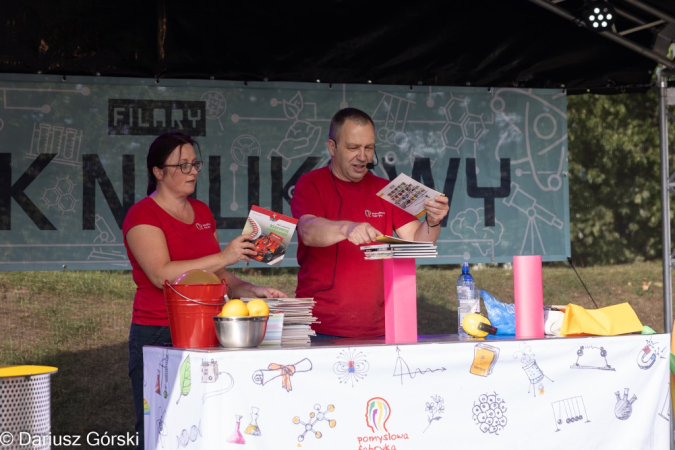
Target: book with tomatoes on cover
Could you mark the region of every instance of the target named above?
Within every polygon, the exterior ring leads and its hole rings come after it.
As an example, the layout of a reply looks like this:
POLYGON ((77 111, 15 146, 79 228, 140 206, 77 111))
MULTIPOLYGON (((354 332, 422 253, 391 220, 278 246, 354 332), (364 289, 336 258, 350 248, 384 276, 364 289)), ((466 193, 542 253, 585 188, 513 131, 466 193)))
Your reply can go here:
POLYGON ((254 205, 250 211, 244 228, 242 234, 248 236, 255 246, 256 254, 252 258, 260 262, 270 265, 278 265, 284 257, 296 228, 297 223, 297 219, 254 205))

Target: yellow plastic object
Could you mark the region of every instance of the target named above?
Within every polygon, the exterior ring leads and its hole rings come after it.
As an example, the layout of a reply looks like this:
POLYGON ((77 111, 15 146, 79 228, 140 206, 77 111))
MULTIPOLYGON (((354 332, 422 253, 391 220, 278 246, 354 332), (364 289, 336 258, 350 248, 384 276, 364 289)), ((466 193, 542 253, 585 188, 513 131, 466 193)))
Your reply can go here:
POLYGON ((594 310, 588 310, 578 305, 570 304, 567 306, 560 332, 561 335, 575 335, 582 334, 606 336, 610 336, 642 331, 643 326, 631 306, 627 303, 619 304, 594 310))
POLYGON ((7 377, 14 377, 29 376, 54 373, 58 371, 58 368, 50 366, 24 365, 19 365, 15 366, 10 366, 0 367, 0 378, 7 377))
POLYGON ((221 280, 213 273, 209 271, 201 269, 194 269, 186 272, 177 278, 174 284, 220 284, 221 280))
POLYGON ((465 316, 462 321, 462 327, 467 334, 476 337, 483 337, 489 334, 496 334, 497 329, 491 326, 491 322, 483 315, 476 313, 470 313, 465 316))

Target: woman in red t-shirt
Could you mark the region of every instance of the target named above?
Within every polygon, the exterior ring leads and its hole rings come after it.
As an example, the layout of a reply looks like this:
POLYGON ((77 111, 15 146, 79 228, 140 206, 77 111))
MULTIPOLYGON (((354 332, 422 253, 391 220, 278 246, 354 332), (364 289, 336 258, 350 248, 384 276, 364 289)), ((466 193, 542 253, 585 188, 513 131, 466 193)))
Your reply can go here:
POLYGON ((172 345, 168 319, 162 287, 166 280, 174 280, 187 271, 194 269, 208 270, 227 281, 231 298, 248 297, 282 298, 287 296, 278 290, 254 285, 239 279, 224 268, 256 254, 255 247, 242 236, 235 238, 221 251, 216 230, 215 220, 207 205, 200 201, 189 197, 195 190, 197 176, 202 167, 202 161, 197 159, 195 148, 199 149, 197 142, 189 136, 178 132, 161 134, 151 145, 147 157, 148 185, 147 196, 130 208, 123 225, 124 242, 132 268, 132 276, 137 286, 133 308, 132 321, 129 338, 129 374, 132 384, 139 449, 144 447, 143 424, 143 345, 172 345))

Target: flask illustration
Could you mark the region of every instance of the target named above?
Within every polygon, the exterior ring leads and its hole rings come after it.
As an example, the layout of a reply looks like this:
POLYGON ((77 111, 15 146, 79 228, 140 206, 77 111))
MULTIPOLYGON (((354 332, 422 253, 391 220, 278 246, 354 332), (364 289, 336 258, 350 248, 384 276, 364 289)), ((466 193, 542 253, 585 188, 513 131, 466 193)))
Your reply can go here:
POLYGON ((241 444, 245 444, 245 440, 243 436, 240 431, 240 423, 242 416, 240 415, 235 415, 236 421, 235 429, 233 432, 226 440, 229 443, 241 444))
POLYGON ((257 436, 260 436, 261 434, 257 421, 258 419, 258 414, 259 408, 255 407, 251 407, 251 418, 250 422, 245 431, 245 435, 246 434, 257 436))

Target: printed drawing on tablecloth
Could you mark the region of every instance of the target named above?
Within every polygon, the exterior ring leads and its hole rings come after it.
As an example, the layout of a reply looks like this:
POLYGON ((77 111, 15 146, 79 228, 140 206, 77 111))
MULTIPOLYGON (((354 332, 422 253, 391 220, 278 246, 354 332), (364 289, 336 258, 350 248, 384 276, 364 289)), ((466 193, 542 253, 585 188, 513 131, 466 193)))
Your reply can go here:
POLYGON ((431 396, 432 402, 426 402, 425 412, 427 413, 427 418, 428 424, 423 432, 424 434, 434 421, 438 421, 442 419, 442 415, 445 411, 444 400, 440 395, 431 396))
POLYGON ((632 415, 633 407, 633 403, 637 400, 637 396, 634 393, 630 400, 628 399, 629 393, 629 388, 625 388, 623 397, 621 396, 619 391, 615 391, 616 403, 614 413, 618 420, 626 420, 632 415))
POLYGON ((177 448, 183 448, 188 446, 188 444, 193 443, 200 437, 202 437, 201 420, 200 420, 199 424, 192 425, 189 429, 183 429, 177 437, 177 448))
POLYGON ((496 347, 483 343, 475 344, 474 351, 474 357, 470 369, 470 373, 476 375, 486 377, 491 374, 498 359, 500 350, 496 347))
POLYGON ((298 373, 311 371, 313 366, 310 360, 305 358, 293 364, 285 365, 274 363, 269 364, 267 369, 256 370, 252 376, 253 383, 263 386, 275 378, 281 377, 281 386, 288 392, 292 391, 291 378, 298 373))
POLYGON ((364 353, 359 350, 349 348, 347 349, 342 349, 337 357, 338 361, 333 366, 333 371, 338 377, 340 383, 350 383, 353 388, 354 386, 354 382, 358 382, 365 378, 369 369, 369 364, 364 353))
POLYGON ((508 422, 506 415, 507 408, 505 402, 495 391, 491 394, 481 394, 474 403, 472 409, 472 418, 475 424, 477 424, 482 432, 498 435, 506 426, 508 422))
POLYGON ((545 391, 544 389, 543 380, 545 378, 552 382, 555 381, 546 376, 537 364, 534 353, 532 353, 532 348, 524 342, 520 344, 521 350, 514 353, 513 358, 515 359, 519 359, 522 365, 522 368, 529 379, 528 392, 529 393, 531 388, 534 398, 539 392, 539 395, 543 395, 545 391))
POLYGON ((653 342, 651 336, 647 341, 645 346, 638 352, 637 360, 637 364, 639 368, 646 370, 650 369, 654 365, 657 360, 665 360, 666 358, 664 354, 667 350, 669 353, 669 349, 665 346, 659 349, 658 347, 658 343, 653 342))
POLYGON ((218 361, 213 359, 209 360, 202 359, 201 370, 201 383, 203 383, 205 392, 202 398, 202 404, 208 399, 225 393, 231 390, 234 386, 234 380, 230 373, 220 370, 218 361))
POLYGON ((411 379, 413 379, 418 375, 422 375, 430 373, 439 372, 443 372, 447 369, 445 367, 435 368, 434 369, 430 368, 422 369, 418 368, 411 371, 411 370, 406 362, 400 355, 401 351, 397 345, 396 349, 397 355, 393 377, 400 377, 401 385, 406 375, 411 379))
POLYGON ((612 371, 617 370, 608 364, 607 357, 608 353, 604 347, 599 347, 590 345, 592 346, 580 346, 576 353, 577 357, 576 362, 569 367, 573 369, 594 369, 612 371))
POLYGON ((320 404, 314 404, 314 411, 310 412, 308 422, 303 422, 299 416, 295 416, 292 421, 295 425, 299 424, 304 426, 304 431, 297 438, 298 442, 303 442, 307 433, 309 432, 313 433, 316 438, 319 439, 323 437, 323 433, 320 431, 313 428, 320 422, 327 422, 330 428, 334 428, 337 424, 336 420, 329 418, 327 414, 334 411, 335 409, 334 405, 330 404, 327 407, 323 412, 320 404))
POLYGON ((575 396, 552 403, 553 413, 556 426, 556 432, 560 431, 562 425, 570 425, 580 423, 586 423, 590 422, 582 396, 575 396))

